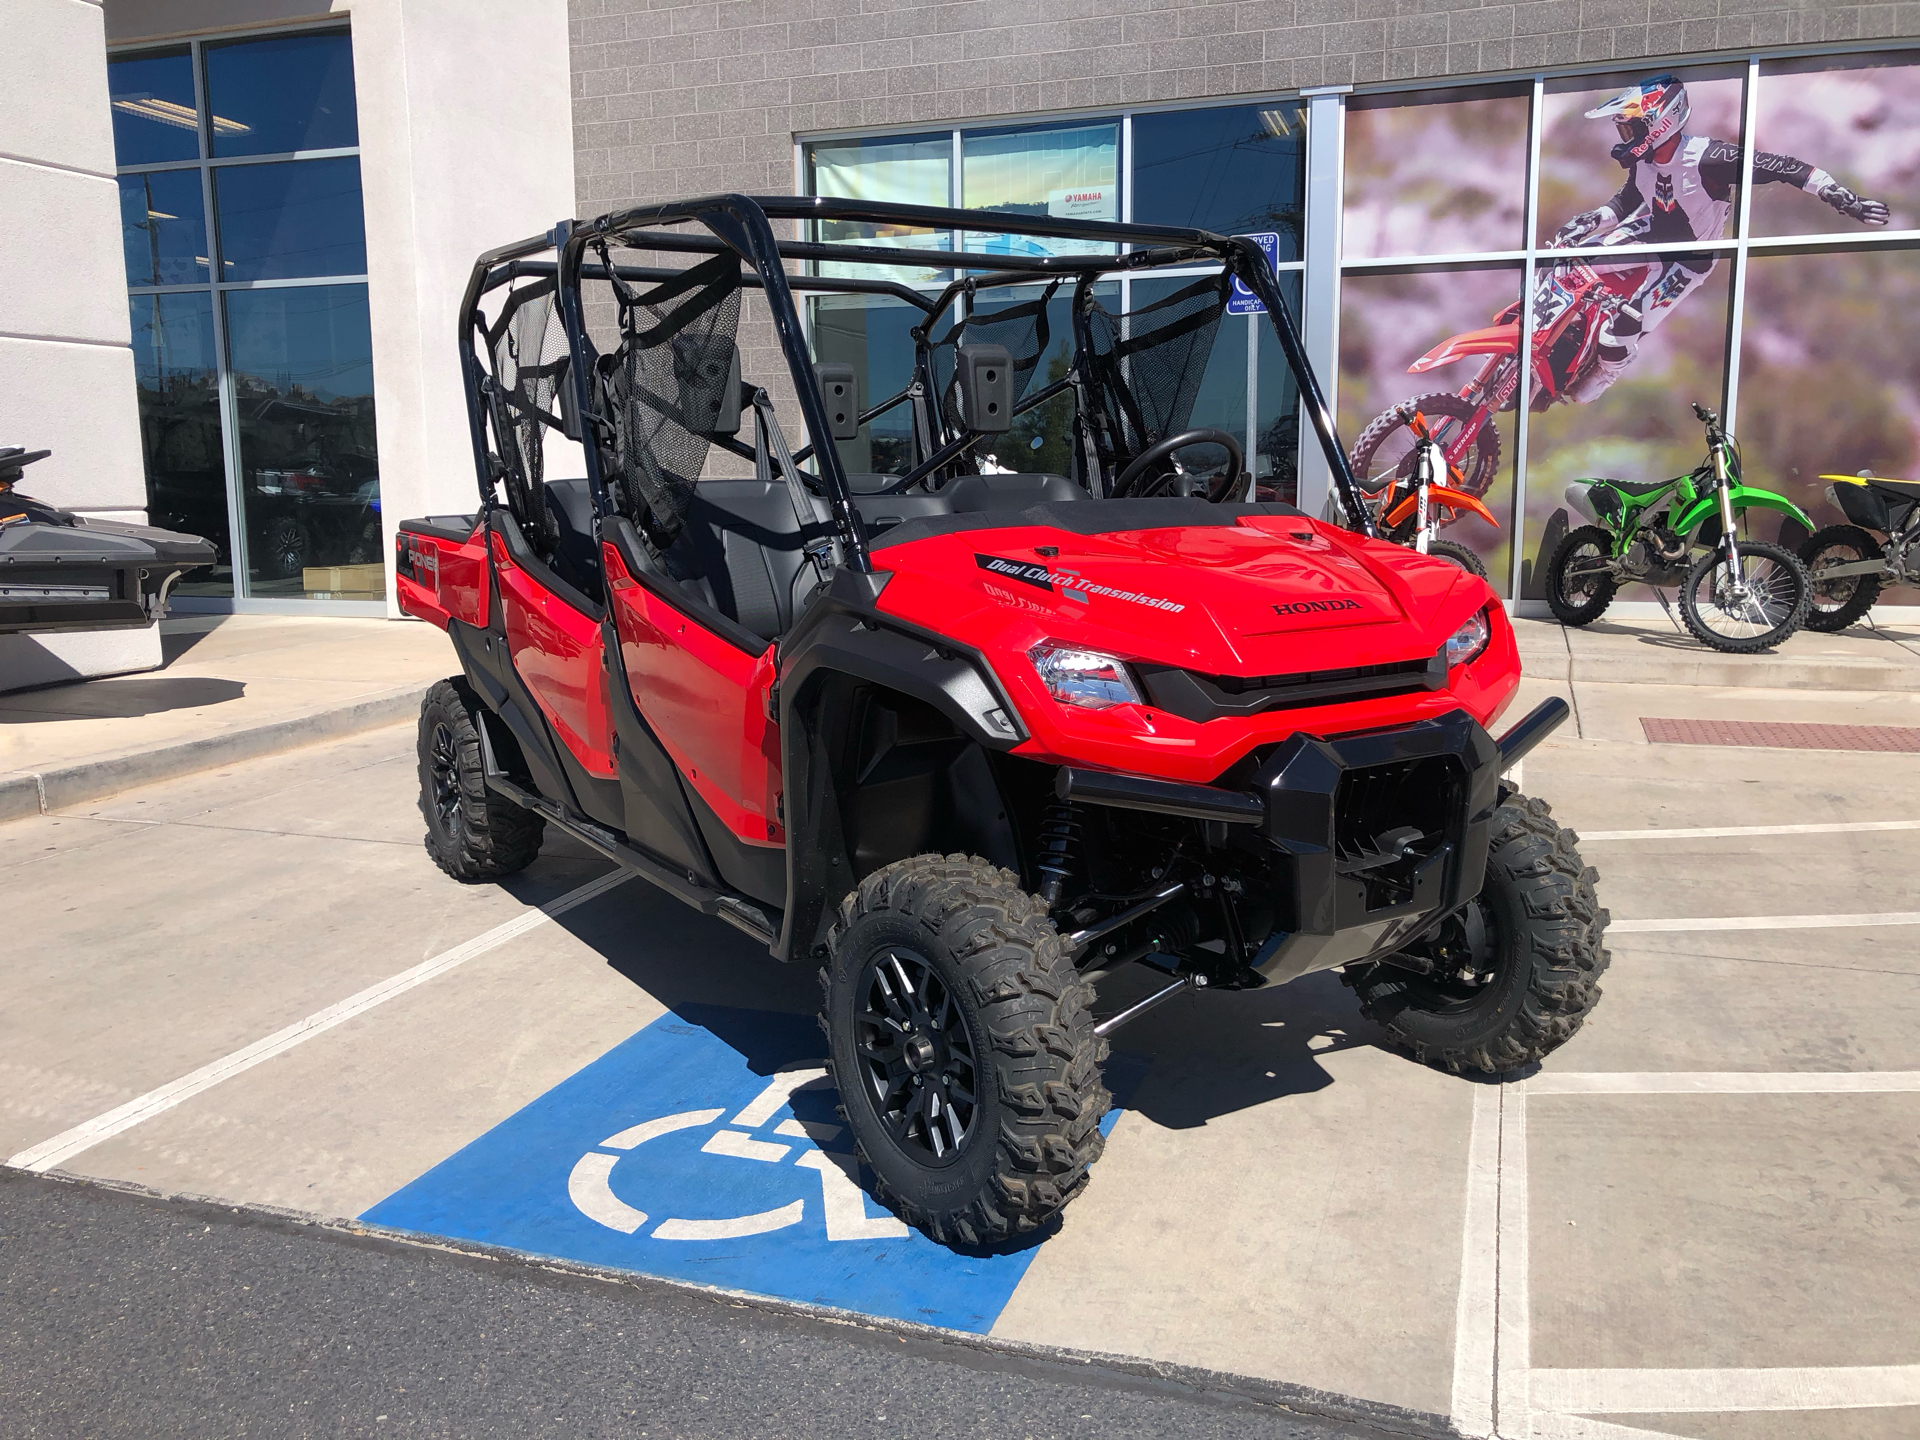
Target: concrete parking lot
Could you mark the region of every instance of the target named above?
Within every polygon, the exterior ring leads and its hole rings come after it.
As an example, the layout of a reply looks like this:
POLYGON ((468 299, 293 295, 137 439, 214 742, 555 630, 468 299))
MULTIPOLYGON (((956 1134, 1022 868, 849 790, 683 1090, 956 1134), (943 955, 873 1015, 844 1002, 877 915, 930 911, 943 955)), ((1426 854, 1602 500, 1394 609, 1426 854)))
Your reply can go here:
MULTIPOLYGON (((1015 1256, 958 1258, 901 1229, 845 1182, 827 1098, 811 1080, 813 979, 554 835, 535 866, 502 886, 459 887, 433 869, 420 845, 410 726, 379 730, 0 825, 0 871, 14 900, 0 985, 0 1152, 15 1164, 469 1240, 994 1336, 1282 1381, 1422 1412, 1471 1435, 1881 1440, 1920 1434, 1920 820, 1920 765, 1911 754, 1650 744, 1641 719, 1730 717, 1875 726, 1920 726, 1920 697, 1593 684, 1579 688, 1580 724, 1527 759, 1524 785, 1579 831, 1614 921, 1605 997, 1589 1026, 1537 1073, 1488 1084, 1429 1071, 1381 1049, 1335 977, 1170 1004, 1115 1035, 1117 1110, 1106 1155, 1056 1235, 1015 1256)), ((1567 682, 1529 679, 1523 704, 1567 682)))

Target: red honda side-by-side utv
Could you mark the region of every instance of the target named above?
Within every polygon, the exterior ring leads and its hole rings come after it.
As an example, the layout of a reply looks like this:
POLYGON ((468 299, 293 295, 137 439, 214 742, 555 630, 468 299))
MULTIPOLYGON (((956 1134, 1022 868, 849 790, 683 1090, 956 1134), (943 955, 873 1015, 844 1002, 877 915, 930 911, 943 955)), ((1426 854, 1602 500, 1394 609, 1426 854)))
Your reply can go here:
POLYGON ((419 773, 429 852, 456 880, 490 881, 529 864, 550 824, 820 976, 830 1071, 875 1197, 942 1242, 991 1246, 1042 1226, 1082 1189, 1101 1149, 1106 1034, 1171 994, 1244 990, 1336 968, 1392 1044, 1448 1070, 1504 1071, 1536 1060, 1573 1035, 1597 1000, 1606 918, 1569 834, 1503 777, 1568 711, 1552 699, 1494 738, 1520 675, 1511 625, 1484 580, 1376 538, 1270 265, 1253 241, 1186 229, 806 198, 724 195, 575 221, 480 257, 463 300, 460 343, 480 490, 476 512, 405 521, 397 541, 401 605, 447 630, 464 673, 432 688, 420 718, 419 773), (1332 478, 1343 524, 1283 504, 1288 457, 1256 476, 1235 432, 1190 423, 1234 281, 1260 299, 1332 478), (813 351, 850 304, 901 360, 902 388, 862 405, 858 371, 813 351), (1165 971, 1164 987, 1096 1022, 1099 981, 1136 964, 1165 971), (1026 473, 1002 462, 1026 449, 1053 463, 1026 473))

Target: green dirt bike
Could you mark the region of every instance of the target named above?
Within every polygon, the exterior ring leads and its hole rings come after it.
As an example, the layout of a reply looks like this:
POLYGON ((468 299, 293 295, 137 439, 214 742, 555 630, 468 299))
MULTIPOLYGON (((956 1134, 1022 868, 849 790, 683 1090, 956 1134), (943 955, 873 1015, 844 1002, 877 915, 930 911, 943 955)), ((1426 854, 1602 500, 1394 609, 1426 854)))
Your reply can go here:
POLYGON ((1568 505, 1595 523, 1570 532, 1554 551, 1546 568, 1545 589, 1550 610, 1564 625, 1587 625, 1602 616, 1621 584, 1640 583, 1653 587, 1664 608, 1668 602, 1659 588, 1679 583, 1681 613, 1687 629, 1703 644, 1728 653, 1757 653, 1778 645, 1800 627, 1810 607, 1811 583, 1801 559, 1782 546, 1737 536, 1740 517, 1751 508, 1777 509, 1811 531, 1813 523, 1802 509, 1781 495, 1742 484, 1739 451, 1713 412, 1695 402, 1692 410, 1705 426, 1709 458, 1689 474, 1653 484, 1603 479, 1578 481, 1565 491, 1568 505))

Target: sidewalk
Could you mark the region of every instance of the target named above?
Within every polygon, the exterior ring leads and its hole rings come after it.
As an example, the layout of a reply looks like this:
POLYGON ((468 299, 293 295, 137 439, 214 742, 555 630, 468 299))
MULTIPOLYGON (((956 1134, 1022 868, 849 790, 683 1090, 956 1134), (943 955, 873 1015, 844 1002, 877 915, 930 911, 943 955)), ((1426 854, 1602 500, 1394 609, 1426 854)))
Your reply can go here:
MULTIPOLYGON (((411 719, 425 688, 457 667, 443 634, 423 623, 277 616, 189 616, 161 622, 166 665, 158 671, 0 695, 0 821, 47 812, 154 782, 411 719)), ((1846 692, 1848 717, 1866 700, 1892 724, 1914 724, 1920 687, 1920 626, 1854 627, 1838 635, 1797 634, 1773 655, 1727 656, 1706 650, 1665 620, 1604 621, 1571 631, 1547 619, 1514 621, 1525 674, 1521 705, 1557 692, 1575 706, 1578 737, 1640 741, 1637 716, 1655 713, 1672 718, 1741 719, 1763 706, 1769 719, 1829 721, 1833 692, 1846 692)))
POLYGON ((1800 631, 1769 655, 1728 655, 1707 649, 1673 622, 1659 618, 1623 620, 1605 618, 1586 627, 1568 628, 1551 619, 1517 619, 1513 621, 1524 670, 1528 678, 1580 682, 1828 691, 1920 691, 1920 624, 1857 624, 1835 635, 1800 631))
POLYGON ((165 665, 161 670, 0 695, 0 821, 38 814, 154 782, 413 718, 425 687, 458 668, 444 635, 426 623, 322 617, 188 616, 161 621, 165 665))

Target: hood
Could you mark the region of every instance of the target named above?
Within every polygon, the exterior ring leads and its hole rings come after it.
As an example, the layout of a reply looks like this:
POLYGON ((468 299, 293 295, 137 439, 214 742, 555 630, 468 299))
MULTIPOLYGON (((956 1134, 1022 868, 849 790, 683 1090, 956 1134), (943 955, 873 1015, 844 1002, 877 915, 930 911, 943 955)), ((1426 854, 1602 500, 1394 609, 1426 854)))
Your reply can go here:
POLYGON ((1446 636, 1435 628, 1460 605, 1447 602, 1464 573, 1445 561, 1429 560, 1303 517, 1273 514, 1265 507, 1208 507, 1208 523, 1087 533, 1100 523, 1093 506, 1049 506, 1020 514, 1024 521, 1071 509, 1074 530, 1040 524, 972 528, 887 544, 875 551, 875 567, 893 573, 880 608, 980 644, 1026 645, 1025 636, 1071 640, 1125 654, 1131 659, 1185 666, 1216 674, 1269 674, 1390 662, 1430 655, 1446 636))

